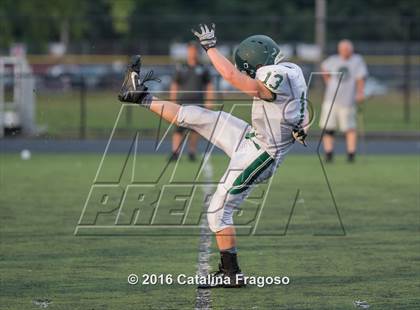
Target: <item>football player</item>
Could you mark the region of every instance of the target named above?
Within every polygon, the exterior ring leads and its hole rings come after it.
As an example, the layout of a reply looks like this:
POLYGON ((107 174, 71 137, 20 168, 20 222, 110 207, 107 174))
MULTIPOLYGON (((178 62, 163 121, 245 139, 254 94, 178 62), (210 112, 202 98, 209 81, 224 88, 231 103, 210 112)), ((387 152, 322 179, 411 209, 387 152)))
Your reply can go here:
POLYGON ((160 100, 149 93, 145 82, 154 80, 152 72, 147 73, 144 78, 140 78, 140 56, 134 56, 129 64, 123 85, 119 95, 119 101, 137 103, 155 113, 169 122, 194 130, 226 153, 230 158, 230 163, 211 200, 207 214, 210 229, 216 234, 216 239, 221 258, 218 271, 213 274, 215 280, 200 288, 225 287, 240 287, 245 286, 237 258, 235 227, 232 219, 234 210, 244 201, 254 185, 270 178, 283 160, 295 141, 305 144, 307 115, 307 104, 306 100, 307 88, 301 68, 296 64, 282 61, 284 57, 279 47, 270 37, 263 35, 254 35, 247 38, 240 43, 234 54, 235 66, 216 49, 215 25, 199 25, 199 30, 193 32, 206 52, 212 64, 222 77, 234 87, 253 98, 252 113, 252 125, 223 111, 213 111, 197 106, 182 106, 172 102, 160 100), (229 286, 225 281, 217 281, 217 277, 231 278, 229 286))

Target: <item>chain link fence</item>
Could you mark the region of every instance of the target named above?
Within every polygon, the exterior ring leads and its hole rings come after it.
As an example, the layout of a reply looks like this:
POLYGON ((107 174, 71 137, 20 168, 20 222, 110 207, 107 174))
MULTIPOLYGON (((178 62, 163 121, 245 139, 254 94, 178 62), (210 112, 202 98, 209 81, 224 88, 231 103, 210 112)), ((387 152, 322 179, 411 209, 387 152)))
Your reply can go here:
MULTIPOLYGON (((64 55, 42 54, 43 50, 28 46, 28 60, 32 68, 35 79, 35 86, 33 90, 36 96, 36 120, 39 136, 58 138, 106 138, 109 134, 119 110, 119 103, 116 98, 124 72, 124 65, 130 54, 139 53, 144 54, 145 70, 153 69, 162 80, 156 87, 155 91, 168 91, 177 62, 181 62, 170 57, 172 43, 186 43, 192 39, 190 29, 193 25, 203 21, 200 16, 177 16, 167 17, 156 20, 156 16, 143 16, 129 21, 138 31, 129 38, 98 38, 92 41, 84 40, 70 42, 64 55)), ((331 17, 326 20, 327 32, 326 56, 335 53, 337 41, 345 37, 353 40, 357 52, 365 58, 370 74, 367 84, 367 90, 370 100, 366 106, 368 123, 367 130, 376 131, 411 131, 419 129, 420 55, 419 21, 411 18, 391 17, 366 18, 362 17, 331 17), (377 27, 385 27, 388 33, 385 39, 377 27)), ((291 52, 290 60, 302 65, 306 78, 313 72, 318 70, 319 61, 304 59, 297 54, 301 43, 309 44, 314 42, 314 29, 315 19, 310 16, 285 17, 279 16, 261 16, 257 17, 239 16, 225 16, 212 19, 216 23, 220 45, 224 47, 227 56, 231 55, 236 45, 243 38, 254 33, 263 33, 271 36, 283 46, 288 46, 291 52)), ((147 127, 151 135, 155 125, 135 118, 129 112, 124 118, 126 128, 147 127)), ((319 76, 319 83, 315 83, 310 92, 311 100, 318 107, 322 100, 323 85, 319 76)), ((217 91, 222 91, 231 89, 213 69, 212 79, 217 91)), ((6 98, 15 84, 6 74, 3 80, 6 98)), ((79 20, 74 19, 70 21, 70 27, 79 20)), ((219 96, 217 100, 223 102, 223 96, 219 96)), ((203 54, 203 62, 208 61, 203 54)))

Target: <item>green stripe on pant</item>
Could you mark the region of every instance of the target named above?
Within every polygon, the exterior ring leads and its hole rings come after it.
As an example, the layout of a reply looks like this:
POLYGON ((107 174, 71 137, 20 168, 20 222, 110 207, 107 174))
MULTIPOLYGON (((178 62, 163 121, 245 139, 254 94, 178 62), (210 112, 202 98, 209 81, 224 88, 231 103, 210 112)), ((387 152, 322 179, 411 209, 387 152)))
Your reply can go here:
POLYGON ((230 194, 239 194, 246 190, 266 168, 270 166, 270 164, 274 161, 273 157, 272 159, 266 151, 259 156, 246 168, 244 170, 235 180, 232 187, 229 191, 230 194))

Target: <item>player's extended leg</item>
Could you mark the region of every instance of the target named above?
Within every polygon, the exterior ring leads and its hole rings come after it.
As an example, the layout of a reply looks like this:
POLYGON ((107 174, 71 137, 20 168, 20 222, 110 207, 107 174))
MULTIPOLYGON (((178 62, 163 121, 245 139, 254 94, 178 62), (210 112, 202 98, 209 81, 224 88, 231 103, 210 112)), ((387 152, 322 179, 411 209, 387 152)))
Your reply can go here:
POLYGON ((243 138, 250 129, 250 125, 244 121, 237 118, 228 113, 221 111, 213 111, 197 106, 183 106, 167 101, 161 100, 155 97, 149 98, 149 109, 167 121, 186 128, 193 130, 216 146, 222 150, 230 157, 234 154, 243 138))
POLYGON ((136 103, 149 109, 167 121, 176 125, 192 129, 216 146, 221 149, 230 157, 234 153, 243 137, 250 127, 247 123, 223 111, 213 111, 196 106, 184 106, 168 101, 162 100, 150 94, 145 83, 157 79, 153 77, 153 71, 148 72, 141 80, 140 77, 141 57, 138 55, 132 57, 127 69, 124 81, 118 96, 119 100, 123 102, 136 103))
POLYGON ((160 99, 156 97, 151 97, 149 103, 149 109, 156 114, 167 121, 168 122, 178 125, 177 118, 178 113, 182 106, 178 104, 168 101, 160 100, 160 99))

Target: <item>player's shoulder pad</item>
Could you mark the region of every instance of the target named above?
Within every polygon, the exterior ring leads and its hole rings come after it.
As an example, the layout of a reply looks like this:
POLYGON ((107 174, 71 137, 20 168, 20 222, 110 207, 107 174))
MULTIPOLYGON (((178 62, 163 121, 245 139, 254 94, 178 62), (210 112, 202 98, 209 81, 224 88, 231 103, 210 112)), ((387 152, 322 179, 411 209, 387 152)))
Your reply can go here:
POLYGON ((289 78, 293 78, 302 72, 299 66, 293 63, 285 62, 280 63, 280 64, 264 66, 258 69, 256 73, 256 79, 261 81, 271 92, 276 93, 281 93, 281 85, 289 78))

